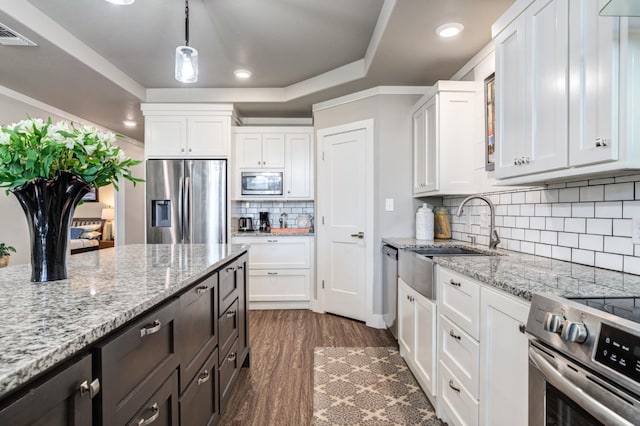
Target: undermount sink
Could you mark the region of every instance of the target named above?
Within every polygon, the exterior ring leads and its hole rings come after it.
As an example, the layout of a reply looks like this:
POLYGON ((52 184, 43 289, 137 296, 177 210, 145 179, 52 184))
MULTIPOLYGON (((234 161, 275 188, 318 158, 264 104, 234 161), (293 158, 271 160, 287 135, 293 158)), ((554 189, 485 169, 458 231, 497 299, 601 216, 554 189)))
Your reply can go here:
POLYGON ((406 250, 422 255, 429 256, 456 256, 460 255, 469 256, 469 255, 474 256, 484 256, 491 255, 491 253, 482 252, 465 248, 457 247, 427 247, 423 248, 411 248, 406 250))

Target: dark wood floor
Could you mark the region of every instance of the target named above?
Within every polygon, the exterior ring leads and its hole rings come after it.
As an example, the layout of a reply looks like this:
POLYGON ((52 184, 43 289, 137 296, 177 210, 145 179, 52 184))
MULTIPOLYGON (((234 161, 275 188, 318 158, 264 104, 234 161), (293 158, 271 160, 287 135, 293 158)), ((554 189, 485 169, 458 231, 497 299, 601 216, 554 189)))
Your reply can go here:
POLYGON ((313 347, 334 347, 397 346, 396 342, 388 331, 370 328, 362 323, 336 316, 325 314, 317 314, 307 310, 276 310, 272 311, 250 311, 250 324, 251 366, 242 370, 224 415, 221 420, 220 425, 310 425, 313 413, 313 347))

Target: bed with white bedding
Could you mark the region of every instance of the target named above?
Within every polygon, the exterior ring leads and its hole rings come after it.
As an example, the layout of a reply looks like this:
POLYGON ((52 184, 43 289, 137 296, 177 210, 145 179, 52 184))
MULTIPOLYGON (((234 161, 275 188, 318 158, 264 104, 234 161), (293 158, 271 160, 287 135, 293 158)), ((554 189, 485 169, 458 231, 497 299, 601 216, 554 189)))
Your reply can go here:
POLYGON ((76 254, 99 249, 99 243, 104 227, 104 220, 97 218, 73 218, 70 233, 70 238, 69 243, 71 251, 71 254, 76 254))

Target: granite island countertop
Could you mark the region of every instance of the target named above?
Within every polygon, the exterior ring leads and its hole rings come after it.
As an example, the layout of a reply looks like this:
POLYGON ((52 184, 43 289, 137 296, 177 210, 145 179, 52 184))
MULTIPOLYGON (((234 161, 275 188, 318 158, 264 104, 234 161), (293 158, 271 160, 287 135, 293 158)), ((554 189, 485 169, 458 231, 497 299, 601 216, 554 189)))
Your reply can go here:
POLYGON ((474 245, 465 242, 452 240, 436 240, 432 242, 410 238, 383 238, 383 242, 400 249, 407 248, 443 246, 462 247, 487 253, 487 256, 442 256, 434 257, 434 261, 442 266, 526 300, 530 301, 535 292, 545 292, 568 298, 599 297, 640 297, 640 276, 593 267, 539 256, 499 249, 491 251, 486 246, 474 245))
POLYGON ((190 245, 143 244, 123 246, 67 256, 68 279, 44 283, 31 283, 31 265, 19 265, 0 269, 0 330, 0 398, 66 359, 67 359, 142 313, 157 305, 230 260, 246 251, 246 246, 237 244, 190 245))
POLYGON ((281 233, 276 233, 256 231, 232 231, 231 236, 234 237, 267 237, 271 238, 290 237, 314 237, 316 233, 310 232, 303 232, 281 233))

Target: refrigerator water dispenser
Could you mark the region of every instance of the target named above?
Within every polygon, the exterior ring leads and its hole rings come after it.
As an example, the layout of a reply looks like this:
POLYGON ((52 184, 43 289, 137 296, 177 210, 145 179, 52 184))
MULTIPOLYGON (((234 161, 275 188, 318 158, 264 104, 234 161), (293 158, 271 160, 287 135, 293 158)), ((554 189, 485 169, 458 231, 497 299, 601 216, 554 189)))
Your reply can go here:
POLYGON ((151 227, 171 227, 171 200, 151 200, 152 206, 152 210, 151 227))

